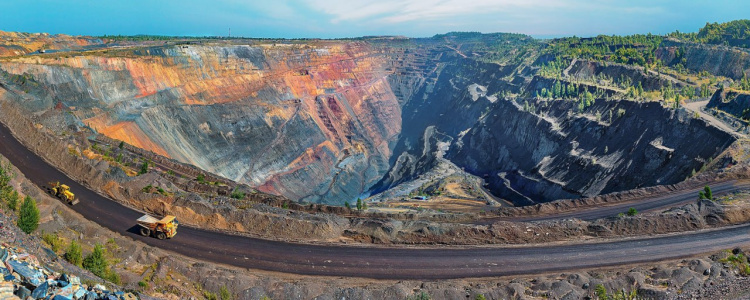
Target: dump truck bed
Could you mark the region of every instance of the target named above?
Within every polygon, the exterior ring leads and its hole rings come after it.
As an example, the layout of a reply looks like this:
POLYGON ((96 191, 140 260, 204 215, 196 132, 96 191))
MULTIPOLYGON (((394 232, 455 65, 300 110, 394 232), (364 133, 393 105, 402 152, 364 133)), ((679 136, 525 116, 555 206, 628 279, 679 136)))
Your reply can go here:
POLYGON ((136 220, 139 223, 154 224, 158 222, 160 220, 148 215, 144 215, 136 220))

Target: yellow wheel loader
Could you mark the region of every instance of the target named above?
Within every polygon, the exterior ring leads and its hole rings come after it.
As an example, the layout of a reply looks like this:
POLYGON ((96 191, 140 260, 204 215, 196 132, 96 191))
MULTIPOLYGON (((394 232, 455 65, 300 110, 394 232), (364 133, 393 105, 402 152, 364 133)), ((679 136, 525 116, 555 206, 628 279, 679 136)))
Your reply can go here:
POLYGON ((50 185, 49 192, 56 197, 57 197, 69 204, 72 205, 79 203, 79 200, 75 196, 75 194, 71 192, 69 186, 62 184, 58 182, 50 182, 49 185, 50 185))

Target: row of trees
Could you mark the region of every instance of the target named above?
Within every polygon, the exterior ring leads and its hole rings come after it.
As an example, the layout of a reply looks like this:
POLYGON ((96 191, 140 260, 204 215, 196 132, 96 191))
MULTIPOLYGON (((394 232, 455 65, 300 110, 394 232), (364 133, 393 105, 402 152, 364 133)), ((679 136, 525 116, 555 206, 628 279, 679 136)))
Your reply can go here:
POLYGON ((540 91, 542 92, 536 91, 536 99, 576 99, 579 95, 579 86, 575 84, 567 83, 561 83, 560 81, 556 81, 550 90, 544 88, 540 91))
MULTIPOLYGON (((360 211, 365 210, 367 210, 367 205, 365 201, 364 201, 360 198, 358 198, 356 202, 356 209, 360 211)), ((350 202, 345 202, 345 206, 347 209, 351 209, 351 204, 348 203, 350 202)))
MULTIPOLYGON (((19 193, 11 186, 11 181, 15 176, 9 163, 0 163, 0 204, 12 214, 17 214, 17 225, 24 233, 31 234, 39 228, 40 212, 36 204, 36 200, 26 195, 19 208, 19 193)), ((104 255, 105 251, 101 245, 97 245, 92 252, 84 258, 81 246, 74 239, 68 247, 66 252, 64 258, 73 264, 86 269, 98 276, 119 284, 119 276, 110 270, 104 255)), ((55 234, 54 239, 49 239, 46 234, 44 240, 55 248, 59 240, 55 234)))
POLYGON ((746 91, 750 91, 750 80, 747 76, 747 74, 745 74, 742 79, 737 82, 737 87, 742 90, 746 91))
POLYGON ((676 31, 672 33, 668 34, 668 36, 682 40, 700 43, 715 44, 719 45, 720 44, 748 48, 750 45, 750 20, 736 20, 725 23, 708 23, 696 33, 695 32, 687 33, 676 31))
POLYGON ((18 203, 20 198, 18 192, 9 184, 15 175, 12 171, 11 167, 9 163, 0 163, 0 204, 11 212, 14 213, 18 212, 17 224, 21 230, 28 234, 29 234, 36 230, 39 226, 40 214, 34 199, 27 195, 24 199, 19 208, 18 203))
MULTIPOLYGON (((750 39, 750 20, 737 20, 725 23, 707 23, 704 27, 700 29, 698 33, 695 37, 695 40, 700 42, 714 44, 724 44, 725 42, 730 43, 728 39, 739 40, 746 40, 750 39)), ((736 45, 746 47, 749 45, 736 45)))
POLYGON ((614 35, 610 36, 602 35, 591 38, 581 38, 575 37, 554 39, 549 43, 549 47, 545 49, 545 53, 568 58, 580 58, 598 60, 602 61, 606 60, 615 62, 640 65, 645 66, 655 61, 655 51, 663 40, 662 36, 649 34, 645 35, 618 36, 614 35))
POLYGON ((72 240, 66 248, 64 241, 55 233, 50 234, 44 233, 42 238, 50 247, 56 253, 64 248, 65 251, 62 257, 72 264, 90 271, 94 274, 113 283, 120 284, 120 276, 110 268, 110 264, 107 258, 108 254, 107 248, 115 248, 119 247, 113 239, 109 239, 106 247, 100 244, 96 244, 92 252, 84 257, 82 246, 76 240, 72 240))

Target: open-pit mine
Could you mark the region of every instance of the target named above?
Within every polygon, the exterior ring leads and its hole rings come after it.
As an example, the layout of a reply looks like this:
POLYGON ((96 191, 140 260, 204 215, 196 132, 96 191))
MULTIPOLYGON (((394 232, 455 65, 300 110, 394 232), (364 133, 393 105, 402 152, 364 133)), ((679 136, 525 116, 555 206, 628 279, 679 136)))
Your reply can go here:
MULTIPOLYGON (((0 215, 21 226, 23 215, 9 199, 35 198, 41 230, 26 242, 5 239, 1 254, 27 251, 52 264, 64 257, 63 270, 88 265, 70 261, 70 242, 82 243, 84 254, 103 247, 111 266, 94 277, 145 296, 216 299, 218 291, 243 299, 361 299, 414 297, 492 299, 639 297, 650 299, 716 296, 710 286, 726 286, 730 297, 748 295, 729 282, 748 282, 750 264, 743 250, 750 245, 750 145, 747 139, 750 117, 750 53, 742 37, 703 38, 714 31, 695 34, 643 35, 539 40, 523 34, 448 33, 426 38, 383 36, 336 40, 304 39, 97 37, 0 32, 0 180, 0 203, 9 208, 0 215)), ((26 277, 41 274, 60 284, 45 294, 65 294, 59 269, 34 268, 22 277, 0 263, 0 272, 17 297, 20 286, 37 294, 26 277)), ((86 291, 105 297, 110 291, 96 287, 86 291)), ((0 258, 21 265, 25 255, 0 258)))

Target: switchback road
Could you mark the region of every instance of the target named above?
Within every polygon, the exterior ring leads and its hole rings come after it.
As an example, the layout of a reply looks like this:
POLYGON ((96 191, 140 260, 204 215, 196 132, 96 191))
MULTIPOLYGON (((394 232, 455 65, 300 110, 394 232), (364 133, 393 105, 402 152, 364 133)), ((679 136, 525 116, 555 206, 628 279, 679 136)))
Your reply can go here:
POLYGON ((27 178, 40 187, 51 181, 58 180, 69 184, 81 202, 71 208, 89 219, 113 231, 150 245, 197 259, 247 268, 308 275, 343 276, 389 279, 439 279, 512 275, 565 271, 587 268, 640 263, 679 258, 740 246, 750 245, 750 225, 736 226, 717 230, 597 243, 587 243, 571 245, 544 245, 513 247, 480 247, 462 248, 448 247, 427 249, 306 245, 250 238, 181 226, 176 237, 170 240, 159 240, 138 235, 130 231, 140 213, 96 193, 72 180, 34 154, 18 142, 4 125, 0 125, 0 153, 11 161, 27 178))

